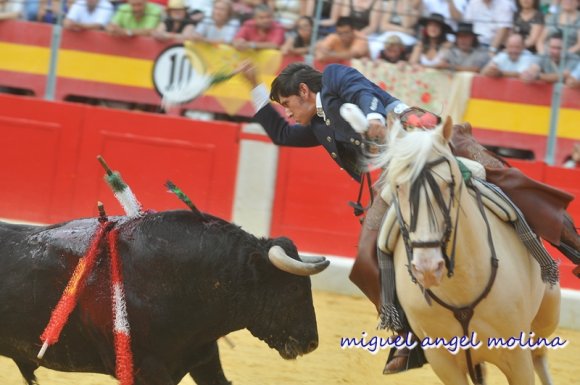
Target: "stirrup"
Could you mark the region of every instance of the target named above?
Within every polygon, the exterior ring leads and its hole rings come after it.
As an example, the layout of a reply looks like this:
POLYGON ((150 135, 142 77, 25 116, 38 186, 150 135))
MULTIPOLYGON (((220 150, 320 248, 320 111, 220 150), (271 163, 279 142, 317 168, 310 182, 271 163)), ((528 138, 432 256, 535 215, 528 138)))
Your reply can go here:
POLYGON ((383 370, 384 375, 394 374, 406 371, 408 370, 422 367, 427 361, 425 357, 423 349, 419 346, 414 347, 416 348, 410 349, 406 348, 398 349, 394 347, 390 349, 389 355, 387 361, 383 370), (389 364, 396 358, 400 358, 405 360, 405 363, 401 367, 394 370, 388 369, 389 364))

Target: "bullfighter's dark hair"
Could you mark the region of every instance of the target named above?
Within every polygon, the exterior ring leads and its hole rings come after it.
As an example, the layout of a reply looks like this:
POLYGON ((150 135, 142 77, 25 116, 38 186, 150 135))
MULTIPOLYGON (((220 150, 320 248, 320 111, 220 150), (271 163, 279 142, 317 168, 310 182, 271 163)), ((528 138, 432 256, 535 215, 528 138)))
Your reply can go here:
POLYGON ((311 91, 315 93, 320 92, 322 81, 322 73, 307 64, 301 63, 291 63, 275 78, 271 85, 270 99, 276 102, 280 103, 280 97, 287 97, 293 95, 299 95, 299 87, 301 83, 305 83, 311 91))

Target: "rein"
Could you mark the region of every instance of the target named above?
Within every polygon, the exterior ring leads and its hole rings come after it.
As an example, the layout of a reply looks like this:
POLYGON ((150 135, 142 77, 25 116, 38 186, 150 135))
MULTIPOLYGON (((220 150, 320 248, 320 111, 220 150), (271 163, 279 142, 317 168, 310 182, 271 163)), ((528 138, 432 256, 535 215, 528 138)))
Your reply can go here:
MULTIPOLYGON (((486 286, 483 291, 470 305, 460 308, 449 305, 436 296, 430 289, 426 290, 427 294, 436 302, 443 307, 453 312, 455 317, 461 325, 465 336, 468 335, 468 330, 469 324, 474 314, 475 308, 490 292, 497 275, 498 262, 491 232, 491 228, 484 209, 480 189, 474 188, 476 195, 478 207, 486 225, 488 242, 490 248, 491 256, 490 260, 491 264, 491 274, 486 286)), ((466 359, 470 377, 474 384, 483 384, 483 376, 479 364, 474 369, 471 353, 471 349, 466 349, 466 359)))
MULTIPOLYGON (((411 270, 411 265, 414 248, 425 248, 441 246, 449 277, 453 276, 453 272, 459 215, 459 206, 455 219, 455 230, 453 239, 451 257, 447 257, 446 250, 452 228, 450 217, 450 211, 454 196, 453 192, 455 184, 454 179, 449 183, 451 190, 451 198, 448 206, 445 205, 442 194, 438 186, 436 185, 429 169, 445 161, 449 164, 449 160, 443 157, 426 164, 419 177, 412 186, 410 199, 411 209, 411 230, 416 229, 419 199, 418 193, 412 194, 425 185, 425 181, 429 184, 437 204, 443 211, 446 228, 442 240, 422 241, 411 241, 409 235, 409 229, 402 216, 398 197, 395 193, 395 206, 409 264, 408 270, 413 282, 418 283, 411 270)), ((480 295, 469 305, 462 307, 451 306, 435 295, 430 289, 423 290, 432 299, 443 307, 451 311, 462 327, 464 335, 468 335, 469 325, 475 311, 475 307, 488 295, 492 288, 497 275, 498 263, 490 226, 483 204, 480 190, 472 185, 475 192, 478 208, 486 225, 488 242, 490 250, 491 273, 486 286, 480 295)), ((465 349, 466 361, 470 378, 474 384, 483 384, 483 375, 479 363, 474 368, 471 349, 465 349)), ((460 184, 460 190, 458 196, 458 200, 461 195, 463 184, 460 184)))
MULTIPOLYGON (((417 179, 412 185, 410 198, 411 214, 411 222, 410 227, 405 221, 401 213, 399 195, 394 193, 394 200, 397 217, 404 243, 408 261, 408 271, 413 282, 417 282, 411 271, 411 265, 414 248, 423 248, 440 247, 448 273, 448 277, 452 277, 454 273, 456 237, 455 232, 452 246, 451 255, 447 255, 447 246, 451 236, 452 228, 450 213, 453 202, 455 198, 455 186, 456 184, 452 173, 452 179, 449 185, 451 193, 449 202, 446 206, 442 193, 430 171, 431 168, 445 162, 450 166, 449 159, 442 157, 426 164, 417 179), (410 241, 410 231, 415 231, 417 224, 421 187, 424 187, 426 195, 426 184, 430 187, 436 202, 444 215, 445 227, 444 234, 440 240, 417 241, 410 241)), ((430 214, 434 211, 427 198, 430 214)), ((458 218, 457 214, 455 221, 455 228, 457 228, 458 218)), ((459 194, 461 194, 463 185, 461 183, 459 194)))

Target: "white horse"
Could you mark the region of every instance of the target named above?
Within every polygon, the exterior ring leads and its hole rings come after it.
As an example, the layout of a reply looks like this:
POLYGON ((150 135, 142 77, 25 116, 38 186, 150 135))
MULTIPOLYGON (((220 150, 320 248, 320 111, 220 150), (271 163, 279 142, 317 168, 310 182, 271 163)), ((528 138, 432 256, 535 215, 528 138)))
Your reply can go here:
MULTIPOLYGON (((396 123, 392 129, 387 151, 380 155, 378 164, 387 168, 381 179, 382 196, 398 210, 401 232, 394 249, 397 295, 413 330, 422 342, 427 338, 443 337, 447 341, 476 332, 481 345, 478 349, 460 350, 453 355, 445 347, 425 349, 426 358, 442 382, 448 385, 468 385, 468 375, 475 381, 478 364, 488 362, 497 366, 507 378, 510 385, 529 385, 534 383, 534 367, 544 385, 552 384, 547 365, 546 348, 532 349, 514 348, 488 349, 488 338, 524 337, 523 342, 531 343, 541 337, 548 339, 556 328, 559 320, 560 288, 542 282, 539 265, 529 253, 510 224, 501 220, 487 209, 480 208, 477 199, 468 193, 459 167, 450 149, 451 122, 448 118, 445 124, 434 130, 406 132, 396 123), (464 329, 449 307, 462 308, 475 305, 473 315, 464 329), (449 269, 449 255, 454 259, 454 274, 446 274, 449 269)), ((458 318, 469 318, 469 311, 458 312, 458 318)))

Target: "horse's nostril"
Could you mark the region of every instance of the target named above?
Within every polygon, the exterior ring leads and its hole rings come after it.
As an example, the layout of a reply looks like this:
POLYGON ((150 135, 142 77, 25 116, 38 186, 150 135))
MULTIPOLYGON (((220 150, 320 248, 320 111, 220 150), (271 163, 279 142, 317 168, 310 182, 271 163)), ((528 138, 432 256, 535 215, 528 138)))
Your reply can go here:
POLYGON ((437 271, 442 270, 445 266, 445 262, 443 261, 439 261, 438 265, 437 266, 437 271))

